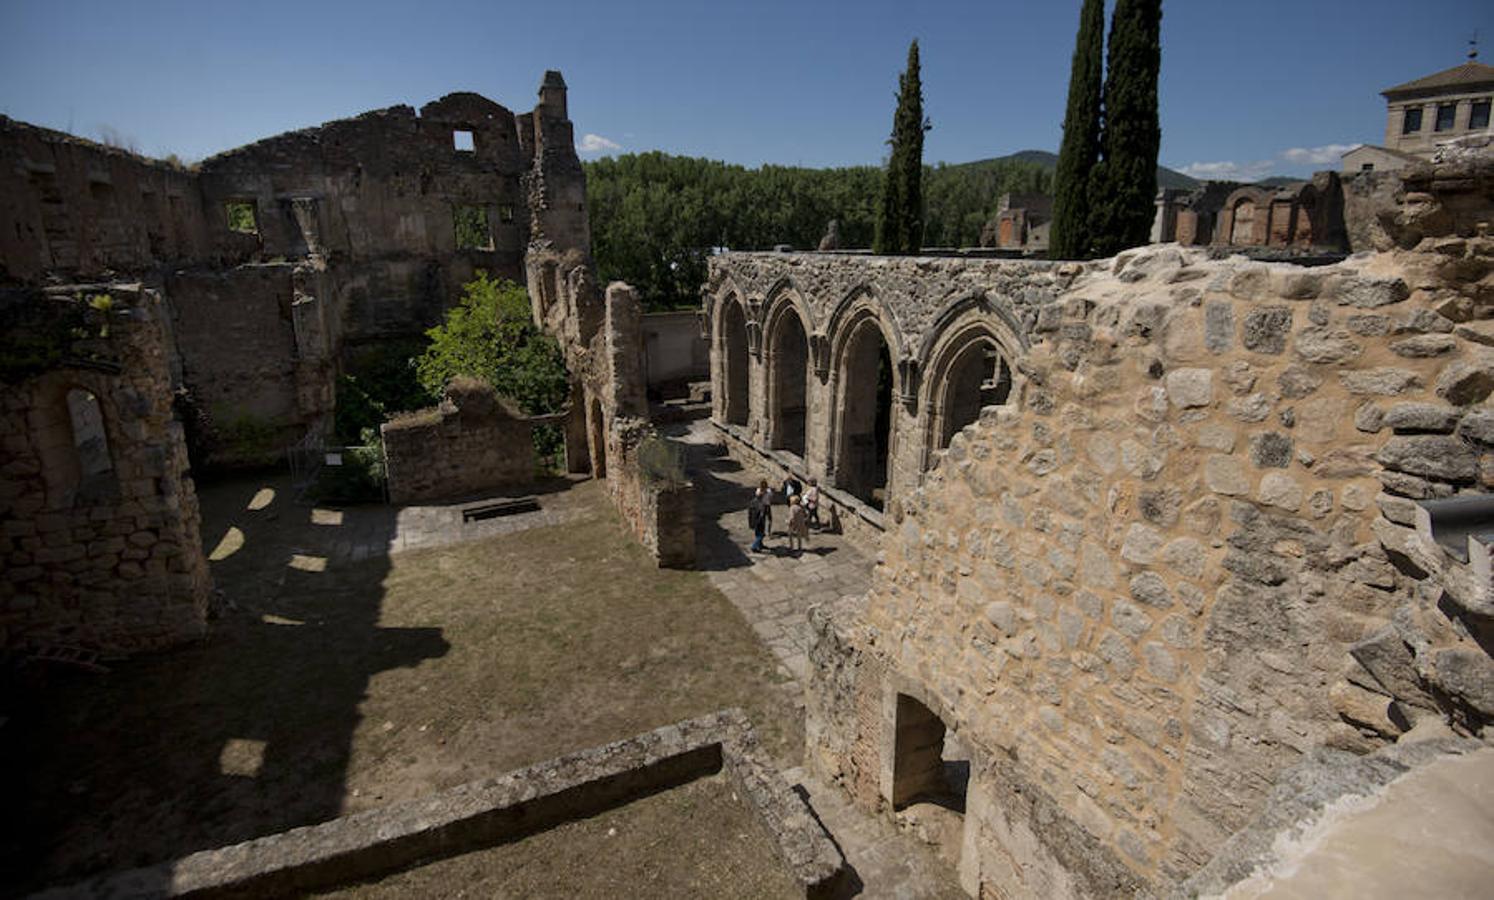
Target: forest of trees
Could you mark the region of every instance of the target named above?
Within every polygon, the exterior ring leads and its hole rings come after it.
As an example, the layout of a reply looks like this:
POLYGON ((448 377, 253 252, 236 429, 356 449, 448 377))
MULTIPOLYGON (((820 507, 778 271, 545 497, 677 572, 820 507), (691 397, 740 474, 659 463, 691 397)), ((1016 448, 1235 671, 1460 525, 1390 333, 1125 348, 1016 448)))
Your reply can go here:
MULTIPOLYGON (((594 254, 601 281, 625 280, 637 287, 649 308, 695 307, 706 275, 706 258, 715 246, 747 251, 787 244, 799 249, 815 249, 830 219, 839 220, 842 248, 870 248, 882 194, 883 169, 872 166, 821 169, 769 166, 754 169, 708 160, 653 152, 587 162, 588 202, 594 254)), ((1006 158, 924 168, 924 247, 977 246, 982 226, 995 214, 998 198, 1006 192, 1052 191, 1052 169, 1036 162, 1006 158)))

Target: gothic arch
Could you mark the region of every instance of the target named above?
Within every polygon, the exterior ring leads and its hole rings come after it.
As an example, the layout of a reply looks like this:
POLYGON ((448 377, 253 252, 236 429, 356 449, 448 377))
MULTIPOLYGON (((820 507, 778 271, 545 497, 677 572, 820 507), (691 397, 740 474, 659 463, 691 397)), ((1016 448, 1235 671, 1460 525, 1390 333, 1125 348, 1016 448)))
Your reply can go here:
POLYGON ((827 469, 836 486, 874 507, 884 506, 891 477, 891 461, 896 458, 896 398, 902 397, 912 369, 903 355, 901 338, 885 304, 869 292, 854 292, 835 310, 829 335, 831 349, 830 382, 832 398, 829 435, 830 460, 827 469))
POLYGON ((807 444, 809 403, 808 398, 811 358, 810 333, 800 305, 788 300, 779 300, 769 309, 763 330, 763 337, 767 398, 766 418, 768 445, 773 448, 786 450, 802 457, 806 454, 807 444))
POLYGON ((977 307, 967 307, 964 313, 948 323, 929 350, 920 407, 920 431, 923 437, 920 468, 926 470, 932 463, 935 453, 947 447, 954 434, 976 420, 984 407, 1014 402, 1020 395, 1020 380, 1013 351, 1013 335, 1005 330, 999 321, 984 313, 977 307))
POLYGON ((716 383, 720 393, 719 412, 721 420, 727 424, 746 426, 750 415, 749 357, 751 345, 747 307, 738 294, 729 291, 719 297, 714 322, 713 342, 719 351, 715 354, 718 367, 716 383))

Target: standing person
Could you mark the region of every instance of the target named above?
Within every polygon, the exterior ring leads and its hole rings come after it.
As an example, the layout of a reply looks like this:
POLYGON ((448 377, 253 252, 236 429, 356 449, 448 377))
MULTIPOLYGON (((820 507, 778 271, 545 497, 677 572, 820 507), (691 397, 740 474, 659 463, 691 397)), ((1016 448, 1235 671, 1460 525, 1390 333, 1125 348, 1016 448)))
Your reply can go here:
POLYGON ((808 536, 808 515, 802 502, 802 496, 796 494, 790 501, 788 513, 788 539, 790 550, 796 552, 802 552, 806 540, 808 536))
POLYGON ((754 533, 754 540, 749 548, 753 552, 762 552, 764 548, 764 539, 771 529, 771 511, 772 493, 765 479, 762 479, 749 504, 748 510, 749 524, 754 533))
POLYGON ((802 500, 807 516, 807 524, 819 527, 820 523, 818 516, 818 507, 820 499, 820 493, 816 478, 811 477, 808 485, 802 496, 802 500))

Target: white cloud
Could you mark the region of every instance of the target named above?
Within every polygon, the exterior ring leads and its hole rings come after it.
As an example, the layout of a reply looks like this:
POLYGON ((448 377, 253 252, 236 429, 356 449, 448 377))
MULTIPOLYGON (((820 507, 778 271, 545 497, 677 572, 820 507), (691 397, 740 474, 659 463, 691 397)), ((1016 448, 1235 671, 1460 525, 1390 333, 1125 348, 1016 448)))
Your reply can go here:
POLYGON ((616 151, 623 149, 621 145, 600 135, 592 133, 586 133, 577 145, 578 152, 585 153, 596 153, 616 151))
POLYGON ((1225 180, 1250 182, 1269 176, 1275 164, 1270 159, 1251 162, 1239 163, 1232 161, 1196 162, 1183 167, 1179 170, 1185 174, 1201 180, 1225 180))
POLYGON ((1330 144, 1317 147, 1307 148, 1291 148, 1282 152, 1281 157, 1291 163, 1301 165, 1338 165, 1343 154, 1355 148, 1359 144, 1330 144))

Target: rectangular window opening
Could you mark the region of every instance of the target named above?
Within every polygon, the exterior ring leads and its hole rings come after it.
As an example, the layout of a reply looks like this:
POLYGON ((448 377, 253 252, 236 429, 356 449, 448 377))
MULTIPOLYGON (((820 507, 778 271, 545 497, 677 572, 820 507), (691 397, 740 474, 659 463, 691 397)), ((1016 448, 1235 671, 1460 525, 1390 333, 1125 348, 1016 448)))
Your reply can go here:
POLYGON ((475 152, 475 146, 474 135, 472 131, 467 129, 455 129, 452 133, 454 150, 460 153, 471 153, 475 152))
POLYGON ((493 250, 493 242, 486 208, 481 206, 457 206, 454 211, 454 226, 457 249, 493 250))
POLYGON ((1486 129, 1490 124, 1491 102, 1490 98, 1473 102, 1471 108, 1469 126, 1470 130, 1486 129))
POLYGON ((1437 107, 1435 127, 1435 131, 1440 132, 1449 131, 1453 129, 1455 124, 1456 104, 1442 104, 1437 107))
POLYGON ((225 211, 229 230, 247 234, 258 234, 256 205, 253 200, 230 200, 225 202, 225 211))
POLYGON ((1420 107, 1404 110, 1402 134, 1411 134, 1420 132, 1422 128, 1422 119, 1423 111, 1420 107))
POLYGON ((1360 171, 1369 172, 1374 170, 1374 163, 1362 163, 1361 166, 1360 171))
POLYGON ((503 204, 499 206, 499 217, 501 222, 506 223, 512 223, 514 220, 514 208, 512 204, 503 204))

